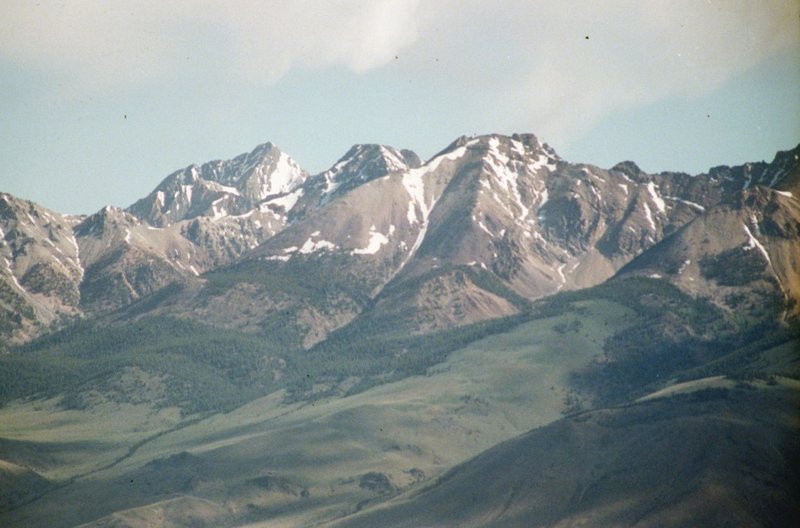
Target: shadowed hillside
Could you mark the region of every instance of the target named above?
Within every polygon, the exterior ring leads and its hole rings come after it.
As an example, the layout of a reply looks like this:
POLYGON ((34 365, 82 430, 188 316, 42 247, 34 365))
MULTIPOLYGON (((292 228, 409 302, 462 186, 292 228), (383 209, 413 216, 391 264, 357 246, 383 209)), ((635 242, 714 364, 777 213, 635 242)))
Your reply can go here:
POLYGON ((504 443, 443 475, 434 485, 402 499, 333 525, 339 528, 382 526, 395 528, 425 526, 449 527, 686 526, 796 526, 800 519, 800 475, 797 464, 800 445, 797 406, 800 401, 800 388, 794 382, 791 387, 707 388, 688 394, 627 406, 578 414, 504 443))

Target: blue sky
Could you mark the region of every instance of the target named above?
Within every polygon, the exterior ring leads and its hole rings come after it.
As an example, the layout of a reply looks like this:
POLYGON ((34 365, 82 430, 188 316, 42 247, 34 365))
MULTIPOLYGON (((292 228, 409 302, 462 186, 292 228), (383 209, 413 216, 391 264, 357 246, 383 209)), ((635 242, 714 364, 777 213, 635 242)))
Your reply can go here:
POLYGON ((800 142, 800 4, 795 0, 545 1, 525 0, 328 0, 256 1, 88 0, 71 2, 3 0, 0 15, 0 190, 27 198, 61 212, 90 213, 106 204, 126 206, 150 191, 167 174, 190 163, 231 157, 271 140, 312 173, 326 169, 354 143, 373 142, 413 149, 426 159, 462 134, 532 132, 551 144, 565 159, 607 166, 629 158, 648 171, 679 170, 696 173, 715 165, 765 159, 800 142))

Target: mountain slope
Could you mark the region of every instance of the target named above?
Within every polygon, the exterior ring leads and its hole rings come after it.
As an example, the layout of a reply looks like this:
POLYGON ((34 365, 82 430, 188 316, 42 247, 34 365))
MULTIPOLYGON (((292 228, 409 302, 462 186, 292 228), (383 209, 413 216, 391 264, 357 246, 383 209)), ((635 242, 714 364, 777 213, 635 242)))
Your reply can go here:
POLYGON ((685 226, 651 250, 638 257, 621 270, 621 275, 633 274, 666 277, 685 290, 694 294, 712 298, 716 304, 743 317, 749 314, 756 320, 781 311, 785 307, 794 318, 799 314, 797 303, 800 293, 800 205, 791 192, 757 187, 742 191, 735 201, 714 207, 685 226))
POLYGON ((50 483, 43 477, 29 468, 0 459, 0 513, 13 509, 40 496, 48 490, 50 483))
POLYGON ((41 332, 42 328, 79 314, 80 293, 78 288, 85 274, 78 245, 73 233, 73 227, 80 219, 60 215, 28 201, 18 199, 2 192, 0 196, 0 281, 0 336, 13 342, 25 340, 41 332))
POLYGON ((800 489, 800 476, 794 463, 799 446, 794 414, 800 392, 796 387, 748 389, 707 389, 674 398, 618 408, 594 411, 567 418, 499 445, 445 474, 433 485, 413 495, 333 525, 340 527, 384 526, 391 527, 437 526, 479 527, 592 526, 674 526, 683 525, 790 526, 800 521, 800 511, 794 498, 800 489))

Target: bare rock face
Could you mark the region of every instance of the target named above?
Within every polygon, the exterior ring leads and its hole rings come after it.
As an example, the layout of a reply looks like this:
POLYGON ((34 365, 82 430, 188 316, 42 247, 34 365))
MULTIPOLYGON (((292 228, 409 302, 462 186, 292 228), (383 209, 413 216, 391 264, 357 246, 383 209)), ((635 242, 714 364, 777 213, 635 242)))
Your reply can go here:
POLYGON ((79 286, 83 278, 84 271, 73 229, 77 218, 60 215, 31 202, 3 193, 0 197, 0 315, 0 335, 12 342, 25 340, 39 333, 42 329, 79 314, 79 286))
POLYGON ((686 225, 656 248, 636 258, 622 270, 622 274, 664 277, 693 294, 712 298, 719 305, 734 313, 741 315, 750 314, 757 317, 786 305, 789 309, 787 316, 796 317, 800 278, 800 256, 797 249, 798 234, 800 223, 800 205, 790 192, 764 187, 757 187, 741 190, 735 202, 719 204, 686 225))

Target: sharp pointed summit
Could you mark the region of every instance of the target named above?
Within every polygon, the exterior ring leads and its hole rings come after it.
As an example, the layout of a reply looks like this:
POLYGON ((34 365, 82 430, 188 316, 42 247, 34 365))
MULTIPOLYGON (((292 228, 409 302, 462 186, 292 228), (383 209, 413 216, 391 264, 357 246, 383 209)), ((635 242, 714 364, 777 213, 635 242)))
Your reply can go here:
POLYGON ((291 192, 302 186, 308 175, 294 160, 271 143, 265 143, 230 160, 208 162, 201 165, 191 165, 170 175, 148 196, 138 201, 128 208, 130 212, 156 226, 162 227, 182 220, 203 217, 217 218, 222 216, 243 214, 271 198, 291 192))

